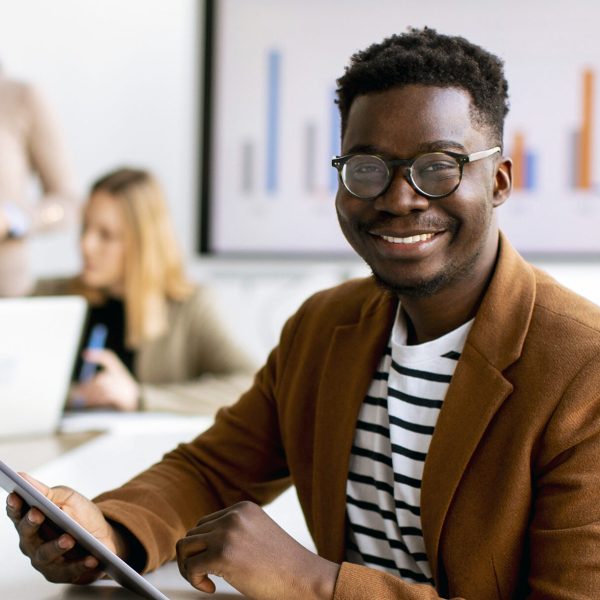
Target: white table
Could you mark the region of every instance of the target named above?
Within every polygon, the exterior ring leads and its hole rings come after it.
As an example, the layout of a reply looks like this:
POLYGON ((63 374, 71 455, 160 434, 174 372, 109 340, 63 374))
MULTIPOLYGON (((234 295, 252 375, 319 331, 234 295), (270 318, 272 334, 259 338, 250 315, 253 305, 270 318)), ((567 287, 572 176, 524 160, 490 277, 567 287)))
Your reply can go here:
MULTIPOLYGON (((161 417, 140 415, 102 425, 106 432, 93 434, 82 430, 89 428, 89 424, 82 421, 82 427, 76 422, 66 423, 65 428, 72 432, 43 440, 22 440, 0 441, 0 458, 18 470, 26 470, 49 485, 66 484, 91 497, 102 491, 119 485, 144 468, 157 460, 179 442, 188 440, 211 423, 208 419, 195 418, 179 419, 165 416, 161 424, 161 417), (47 463, 41 458, 44 452, 49 452, 47 463)), ((18 538, 11 522, 4 516, 0 520, 0 599, 5 600, 132 600, 139 597, 109 581, 83 587, 51 584, 32 568, 28 560, 18 549, 18 538)), ((191 600, 205 597, 220 600, 241 598, 240 594, 222 580, 215 578, 218 593, 212 595, 204 594, 193 589, 179 574, 175 564, 168 564, 146 577, 171 600, 191 600)), ((295 539, 310 549, 314 548, 304 522, 294 490, 289 490, 265 509, 295 539)), ((0 489, 0 501, 3 513, 6 494, 0 489)))

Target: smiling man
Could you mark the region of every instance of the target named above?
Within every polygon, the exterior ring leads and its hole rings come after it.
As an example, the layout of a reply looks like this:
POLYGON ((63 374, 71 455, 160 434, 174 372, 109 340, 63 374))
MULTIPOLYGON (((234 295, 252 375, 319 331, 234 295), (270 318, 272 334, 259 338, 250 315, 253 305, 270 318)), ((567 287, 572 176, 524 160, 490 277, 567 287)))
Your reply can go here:
MULTIPOLYGON (((336 202, 340 224, 350 244, 372 269, 373 278, 348 282, 310 297, 285 326, 279 344, 238 403, 221 411, 210 431, 181 446, 131 482, 90 502, 67 488, 41 489, 138 570, 148 570, 176 557, 182 574, 198 589, 211 591, 210 573, 220 574, 245 595, 261 600, 349 599, 593 599, 600 593, 600 310, 524 261, 499 232, 495 210, 510 196, 512 163, 502 152, 503 121, 507 110, 507 86, 499 59, 465 40, 423 29, 392 37, 355 55, 337 84, 342 123, 342 155, 332 160, 341 177, 336 202), (293 481, 319 554, 312 554, 286 535, 260 508, 293 481)), ((64 560, 74 541, 67 535, 45 542, 38 533, 43 517, 34 509, 25 514, 19 497, 10 495, 7 510, 34 565, 53 581, 90 582, 102 569, 92 557, 64 560)))
MULTIPOLYGON (((510 191, 511 161, 501 158, 497 127, 487 123, 493 116, 482 115, 481 124, 474 123, 471 92, 455 87, 440 87, 410 83, 358 96, 351 102, 343 134, 343 155, 332 162, 340 171, 342 183, 337 198, 337 207, 342 230, 354 249, 370 266, 377 281, 402 299, 403 310, 408 314, 414 337, 410 343, 423 343, 446 333, 472 317, 491 273, 498 252, 498 232, 494 208, 504 202, 510 191)), ((340 94, 344 105, 350 100, 345 96, 342 77, 340 94)), ((352 80, 351 70, 344 79, 352 80)))

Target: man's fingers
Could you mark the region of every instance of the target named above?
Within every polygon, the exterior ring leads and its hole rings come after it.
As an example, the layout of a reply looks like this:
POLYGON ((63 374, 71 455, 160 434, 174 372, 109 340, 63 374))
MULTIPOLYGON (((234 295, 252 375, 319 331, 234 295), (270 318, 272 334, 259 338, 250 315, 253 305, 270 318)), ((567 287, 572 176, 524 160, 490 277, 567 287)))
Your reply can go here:
POLYGON ((6 503, 6 512, 8 516, 15 524, 22 518, 23 500, 17 494, 13 492, 7 496, 6 503))
MULTIPOLYGON (((177 562, 179 571, 182 577, 190 582, 192 586, 200 591, 208 593, 214 593, 216 587, 214 583, 208 576, 208 571, 204 565, 205 551, 190 555, 186 554, 180 554, 178 541, 177 552, 177 562)), ((191 551, 192 545, 188 544, 186 550, 191 551)), ((206 544, 201 544, 204 550, 206 549, 206 544)))
POLYGON ((201 575, 194 574, 190 580, 189 580, 192 586, 200 591, 207 593, 214 593, 216 590, 216 586, 212 580, 205 574, 201 575))
POLYGON ((31 557, 31 561, 34 568, 40 570, 49 581, 57 583, 68 581, 79 584, 85 584, 94 581, 100 577, 102 573, 101 567, 97 559, 93 556, 89 555, 73 560, 69 560, 66 555, 71 549, 62 549, 57 546, 57 540, 41 545, 31 557))
POLYGON ((181 538, 176 545, 176 552, 178 560, 184 560, 193 555, 205 552, 208 546, 208 542, 206 534, 192 535, 188 534, 185 538, 181 538))
POLYGON ((64 555, 72 549, 75 545, 75 540, 67 534, 62 534, 61 536, 54 540, 41 544, 35 554, 36 560, 41 564, 47 564, 55 562, 59 559, 63 559, 64 555))
POLYGON ((189 531, 188 534, 189 535, 193 534, 197 529, 203 530, 207 529, 204 526, 213 522, 217 520, 223 516, 233 512, 238 505, 237 504, 220 510, 207 515, 199 520, 196 524, 195 528, 189 531))
POLYGON ((26 546, 38 540, 40 527, 45 519, 44 515, 38 510, 32 507, 26 514, 16 521, 15 525, 21 539, 21 546, 26 546))
POLYGON ((52 502, 61 508, 70 500, 75 493, 73 489, 65 486, 56 486, 51 488, 42 482, 34 478, 30 475, 26 473, 21 472, 18 474, 30 483, 52 502))
POLYGON ((27 473, 23 472, 19 472, 18 474, 25 479, 39 491, 47 497, 50 489, 48 486, 33 477, 27 473))

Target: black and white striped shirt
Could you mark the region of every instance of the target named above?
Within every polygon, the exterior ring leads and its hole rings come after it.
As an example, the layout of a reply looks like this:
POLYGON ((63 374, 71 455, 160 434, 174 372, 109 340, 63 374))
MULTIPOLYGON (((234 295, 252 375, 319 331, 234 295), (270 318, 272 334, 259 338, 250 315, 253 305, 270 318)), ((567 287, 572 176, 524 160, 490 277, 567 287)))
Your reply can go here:
POLYGON ((390 343, 380 362, 360 411, 351 454, 347 487, 348 542, 346 552, 348 561, 388 571, 408 581, 433 584, 432 574, 425 551, 420 515, 420 490, 424 463, 440 410, 472 321, 438 339, 420 345, 406 346, 406 323, 399 310, 390 338, 390 343))

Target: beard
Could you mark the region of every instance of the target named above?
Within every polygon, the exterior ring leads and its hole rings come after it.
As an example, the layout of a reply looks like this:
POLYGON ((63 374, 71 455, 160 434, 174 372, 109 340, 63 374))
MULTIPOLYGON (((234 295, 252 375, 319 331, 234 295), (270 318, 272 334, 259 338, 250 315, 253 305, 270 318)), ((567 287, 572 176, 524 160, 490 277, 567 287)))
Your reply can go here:
POLYGON ((411 284, 395 282, 390 279, 380 275, 376 271, 372 269, 372 277, 377 285, 384 290, 389 292, 397 296, 404 296, 418 298, 423 298, 432 296, 445 287, 452 284, 468 279, 474 268, 482 252, 482 248, 479 248, 475 253, 470 256, 468 261, 459 265, 449 265, 448 268, 429 279, 424 279, 410 283, 411 284))

